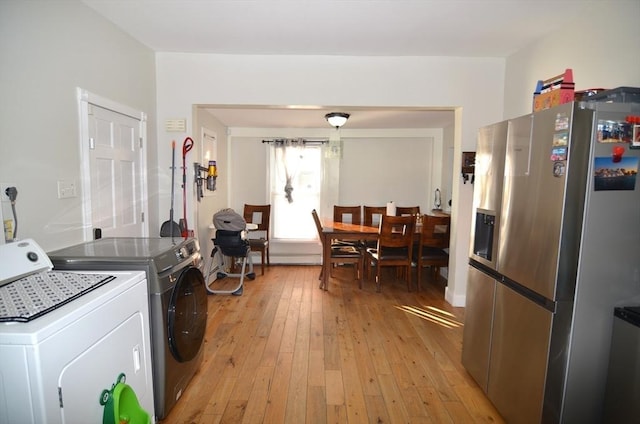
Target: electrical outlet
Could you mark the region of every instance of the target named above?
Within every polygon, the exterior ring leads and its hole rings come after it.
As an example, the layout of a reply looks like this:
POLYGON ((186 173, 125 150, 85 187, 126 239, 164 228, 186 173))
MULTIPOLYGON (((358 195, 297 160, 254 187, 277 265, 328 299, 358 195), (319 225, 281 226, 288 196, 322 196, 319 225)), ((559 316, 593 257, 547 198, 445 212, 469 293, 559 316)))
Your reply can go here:
POLYGON ((77 197, 76 190, 76 185, 75 181, 60 180, 57 182, 58 190, 58 198, 61 199, 68 198, 77 197))
POLYGON ((10 187, 15 187, 17 188, 16 184, 12 183, 0 183, 0 199, 2 203, 10 203, 10 199, 6 193, 6 189, 10 187))

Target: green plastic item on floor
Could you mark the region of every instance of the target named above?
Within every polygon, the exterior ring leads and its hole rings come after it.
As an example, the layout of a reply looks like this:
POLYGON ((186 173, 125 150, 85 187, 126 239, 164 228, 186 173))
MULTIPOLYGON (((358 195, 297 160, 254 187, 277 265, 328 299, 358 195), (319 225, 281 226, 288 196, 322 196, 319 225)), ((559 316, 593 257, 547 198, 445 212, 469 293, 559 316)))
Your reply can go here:
POLYGON ((121 373, 116 382, 110 390, 103 390, 100 400, 100 404, 104 406, 103 419, 103 424, 150 424, 150 416, 140 405, 134 390, 129 385, 125 384, 126 376, 121 373))

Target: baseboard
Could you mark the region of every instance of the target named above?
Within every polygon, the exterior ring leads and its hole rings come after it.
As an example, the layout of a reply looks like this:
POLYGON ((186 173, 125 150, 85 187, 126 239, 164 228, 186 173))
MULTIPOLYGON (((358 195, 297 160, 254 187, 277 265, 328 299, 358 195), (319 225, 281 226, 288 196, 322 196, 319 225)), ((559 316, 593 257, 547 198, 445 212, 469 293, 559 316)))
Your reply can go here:
MULTIPOLYGON (((270 256, 270 263, 277 265, 321 265, 321 259, 319 255, 308 254, 292 255, 274 255, 273 252, 270 256)), ((252 254, 252 258, 254 263, 259 265, 261 260, 260 252, 256 254, 252 254)))
POLYGON ((453 295, 448 286, 446 287, 445 288, 445 300, 453 306, 456 307, 464 307, 466 304, 466 295, 453 295))

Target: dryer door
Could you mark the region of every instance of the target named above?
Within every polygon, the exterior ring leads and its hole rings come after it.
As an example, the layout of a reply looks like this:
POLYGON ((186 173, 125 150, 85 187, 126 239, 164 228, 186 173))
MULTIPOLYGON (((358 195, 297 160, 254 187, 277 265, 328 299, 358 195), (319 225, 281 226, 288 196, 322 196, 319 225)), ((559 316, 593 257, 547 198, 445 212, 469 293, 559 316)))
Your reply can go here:
POLYGON ((173 289, 168 309, 168 342, 171 353, 178 362, 187 362, 193 359, 198 353, 203 343, 206 326, 207 314, 207 294, 204 279, 200 270, 192 265, 182 270, 173 289))

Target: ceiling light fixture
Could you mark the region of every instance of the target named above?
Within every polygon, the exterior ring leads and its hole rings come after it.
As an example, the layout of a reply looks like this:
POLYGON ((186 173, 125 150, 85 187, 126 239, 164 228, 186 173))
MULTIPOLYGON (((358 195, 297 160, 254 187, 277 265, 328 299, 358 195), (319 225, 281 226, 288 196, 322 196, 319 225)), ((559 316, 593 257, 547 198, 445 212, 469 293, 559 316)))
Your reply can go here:
POLYGON ((332 112, 325 115, 325 119, 328 121, 330 125, 334 126, 336 129, 340 127, 345 124, 350 116, 351 115, 347 113, 337 112, 332 112))

